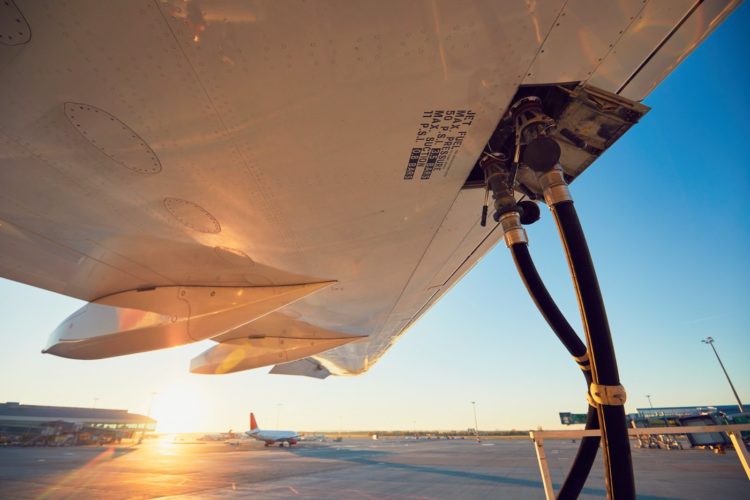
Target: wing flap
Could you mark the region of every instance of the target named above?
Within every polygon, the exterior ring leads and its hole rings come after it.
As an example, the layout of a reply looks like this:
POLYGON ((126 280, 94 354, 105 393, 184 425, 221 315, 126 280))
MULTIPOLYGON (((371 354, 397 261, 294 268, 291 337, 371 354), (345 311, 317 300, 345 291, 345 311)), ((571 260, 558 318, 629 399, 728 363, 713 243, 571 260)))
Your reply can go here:
POLYGON ((43 352, 76 359, 97 359, 175 346, 211 338, 251 322, 271 312, 330 285, 332 281, 297 285, 262 287, 164 287, 141 291, 130 291, 112 295, 86 305, 62 322, 52 334, 47 349, 43 352))
POLYGON ((222 343, 204 352, 192 360, 190 369, 191 373, 212 374, 224 374, 257 368, 282 363, 292 362, 342 345, 362 338, 355 336, 349 336, 329 339, 306 338, 263 337, 231 340, 222 343))
POLYGON ((325 379, 332 373, 319 362, 313 358, 305 358, 300 360, 288 363, 276 365, 271 369, 269 373, 273 374, 288 375, 305 376, 313 378, 325 379))

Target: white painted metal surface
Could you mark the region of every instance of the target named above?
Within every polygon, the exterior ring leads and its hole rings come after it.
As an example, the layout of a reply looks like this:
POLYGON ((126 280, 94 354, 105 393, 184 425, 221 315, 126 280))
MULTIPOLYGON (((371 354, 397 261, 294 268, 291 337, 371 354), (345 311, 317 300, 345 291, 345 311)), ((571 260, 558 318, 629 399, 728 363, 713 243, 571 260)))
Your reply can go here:
POLYGON ((535 450, 541 475, 546 499, 550 500, 555 498, 554 488, 544 447, 544 442, 543 437, 532 431, 531 436, 535 446, 535 450))
POLYGON ((738 3, 733 1, 705 1, 695 10, 690 2, 594 1, 414 1, 267 2, 174 0, 93 2, 10 2, 20 21, 4 10, 0 33, 13 23, 30 28, 12 41, 0 38, 0 276, 89 301, 148 287, 261 287, 338 281, 333 285, 281 309, 278 315, 346 336, 368 336, 368 340, 337 347, 300 366, 320 366, 337 375, 366 371, 396 339, 500 239, 499 230, 478 227, 482 192, 460 188, 520 83, 549 83, 589 79, 604 89, 640 99, 738 3), (410 178, 407 165, 413 148, 435 120, 450 127, 452 145, 434 171, 419 167, 410 178))
POLYGON ((190 369, 192 373, 215 374, 222 374, 295 361, 348 343, 357 340, 363 337, 352 336, 328 339, 312 339, 273 337, 266 337, 239 339, 224 341, 200 355, 192 360, 190 369))
MULTIPOLYGON (((750 481, 750 455, 741 435, 741 431, 750 431, 750 424, 733 424, 731 425, 694 426, 668 427, 628 428, 629 436, 672 434, 683 434, 725 432, 729 435, 742 466, 750 481)), ((549 466, 544 449, 544 439, 579 439, 583 437, 600 435, 601 430, 556 430, 554 431, 533 431, 529 433, 530 437, 535 444, 540 471, 547 500, 554 500, 555 494, 549 470, 549 466)))
POLYGON ((305 322, 291 319, 281 313, 272 313, 214 338, 219 344, 191 360, 191 371, 195 373, 214 374, 228 373, 282 363, 288 363, 356 341, 364 341, 367 337, 346 335, 333 331, 325 330, 305 322))
POLYGON ((750 478, 750 454, 741 433, 741 429, 734 429, 727 433, 737 454, 743 468, 749 480, 750 478))
POLYGON ((271 369, 269 373, 283 375, 305 376, 320 379, 324 379, 332 374, 331 372, 321 364, 321 362, 313 357, 309 357, 297 361, 276 365, 271 369))
POLYGON ((156 289, 124 292, 105 297, 84 306, 62 322, 52 334, 45 352, 78 359, 93 359, 134 353, 175 346, 211 338, 237 330, 269 313, 330 285, 331 282, 297 285, 254 287, 162 287, 156 289))

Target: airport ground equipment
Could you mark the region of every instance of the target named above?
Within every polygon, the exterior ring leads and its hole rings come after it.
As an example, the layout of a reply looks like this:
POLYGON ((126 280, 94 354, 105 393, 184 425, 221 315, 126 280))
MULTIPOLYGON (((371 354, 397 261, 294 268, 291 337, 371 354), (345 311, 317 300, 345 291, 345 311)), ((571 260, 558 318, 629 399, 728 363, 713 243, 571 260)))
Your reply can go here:
MULTIPOLYGON (((750 423, 750 413, 738 412, 735 405, 716 405, 714 406, 677 407, 639 409, 637 414, 628 416, 631 427, 637 429, 656 427, 675 427, 746 424, 750 423)), ((714 449, 721 449, 730 444, 730 439, 723 433, 717 432, 709 433, 690 433, 687 437, 691 447, 706 447, 714 449)), ((637 447, 646 448, 683 449, 682 444, 674 438, 672 434, 657 435, 639 434, 637 447)), ((580 415, 573 415, 569 413, 560 413, 562 423, 580 423, 580 415)), ((750 440, 750 432, 742 432, 742 436, 746 443, 750 440)))
MULTIPOLYGON (((712 430, 713 431, 702 433, 691 433, 687 435, 691 447, 704 447, 721 450, 726 446, 730 444, 731 440, 728 436, 721 432, 712 430)), ((716 425, 720 423, 718 416, 709 414, 684 417, 679 419, 680 425, 686 427, 708 427, 716 425)))
MULTIPOLYGON (((641 434, 686 434, 712 432, 724 432, 728 434, 742 466, 750 481, 750 452, 741 437, 742 431, 750 431, 750 424, 735 424, 737 425, 697 426, 688 428, 682 427, 657 427, 645 429, 628 429, 628 436, 637 436, 641 434)), ((533 431, 528 434, 534 443, 546 498, 548 500, 556 498, 550 473, 548 461, 544 447, 545 440, 562 439, 574 439, 598 435, 598 430, 556 430, 554 431, 533 431)))
MULTIPOLYGON (((670 434, 659 435, 643 434, 637 434, 638 443, 637 448, 664 448, 668 450, 676 449, 682 450, 682 444, 678 441, 670 434)), ((632 418, 630 421, 631 427, 635 429, 640 429, 652 427, 652 425, 658 427, 675 427, 681 425, 680 420, 676 418, 653 418, 649 419, 643 418, 632 418)))
MULTIPOLYGON (((485 224, 488 213, 488 193, 492 194, 495 221, 499 222, 519 273, 533 300, 552 329, 582 369, 587 383, 589 408, 586 429, 600 428, 608 496, 617 499, 635 498, 635 487, 624 406, 626 394, 620 380, 607 316, 592 259, 568 185, 582 168, 594 160, 649 110, 644 106, 586 85, 521 87, 477 162, 484 175, 486 194, 480 223, 485 224), (587 343, 583 343, 563 315, 548 292, 534 265, 528 250, 528 236, 523 226, 539 219, 539 209, 533 201, 543 199, 552 212, 562 240, 576 291, 587 343)), ((577 498, 589 473, 599 446, 599 440, 585 436, 560 494, 560 498, 577 498)))

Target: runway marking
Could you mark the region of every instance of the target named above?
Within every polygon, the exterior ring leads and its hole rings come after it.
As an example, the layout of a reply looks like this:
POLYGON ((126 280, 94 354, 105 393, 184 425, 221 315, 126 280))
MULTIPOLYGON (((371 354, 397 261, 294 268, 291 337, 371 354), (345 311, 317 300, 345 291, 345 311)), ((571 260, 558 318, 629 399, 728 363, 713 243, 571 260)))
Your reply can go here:
POLYGON ((300 495, 300 493, 294 487, 290 486, 288 486, 289 490, 293 492, 296 495, 300 495))

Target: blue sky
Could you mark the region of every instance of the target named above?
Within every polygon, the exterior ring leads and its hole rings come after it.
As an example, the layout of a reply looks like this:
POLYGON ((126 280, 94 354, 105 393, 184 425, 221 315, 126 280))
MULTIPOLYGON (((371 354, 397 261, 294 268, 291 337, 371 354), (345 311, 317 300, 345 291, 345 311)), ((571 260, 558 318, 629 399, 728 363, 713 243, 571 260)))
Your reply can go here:
MULTIPOLYGON (((653 110, 571 186, 605 295, 623 383, 628 391, 628 412, 647 405, 646 393, 657 406, 733 403, 732 394, 709 347, 699 341, 712 335, 741 397, 750 404, 750 221, 750 175, 747 118, 750 112, 747 84, 750 79, 750 6, 744 4, 646 99, 653 110)), ((585 388, 580 373, 541 318, 520 283, 507 250, 501 245, 492 251, 367 373, 358 377, 319 380, 268 375, 265 369, 217 377, 188 374, 189 360, 207 347, 207 343, 101 361, 75 361, 39 354, 49 334, 60 321, 83 303, 76 300, 0 279, 0 341, 4 347, 0 373, 0 401, 85 406, 116 407, 145 413, 154 391, 154 414, 175 430, 220 430, 246 428, 247 412, 254 409, 261 425, 301 429, 444 429, 473 427, 471 401, 476 401, 480 429, 559 427, 558 411, 585 411, 585 388)), ((542 220, 529 228, 532 254, 554 297, 580 332, 578 312, 563 253, 550 214, 544 208, 542 220)))

